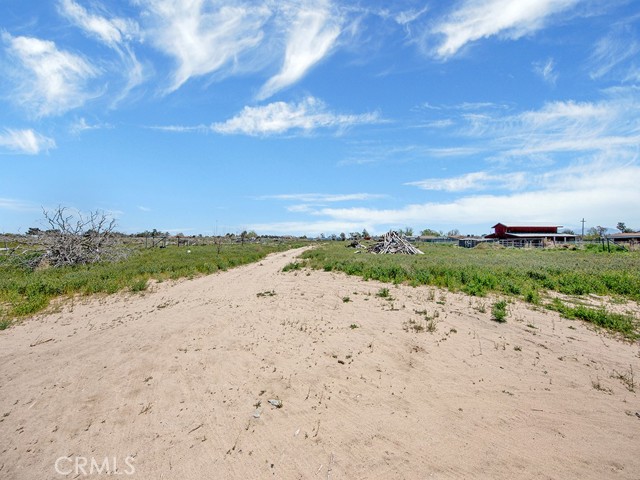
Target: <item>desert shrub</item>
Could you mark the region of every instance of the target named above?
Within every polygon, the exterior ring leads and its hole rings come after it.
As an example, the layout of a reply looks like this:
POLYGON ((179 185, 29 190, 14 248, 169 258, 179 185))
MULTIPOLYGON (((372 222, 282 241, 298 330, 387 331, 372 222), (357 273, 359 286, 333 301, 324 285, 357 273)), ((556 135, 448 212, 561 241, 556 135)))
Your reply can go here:
POLYGON ((375 295, 381 298, 386 298, 390 297, 389 289, 382 287, 375 295))
POLYGON ((504 299, 496 302, 492 306, 492 320, 497 322, 502 323, 506 322, 507 312, 507 303, 504 299))
POLYGON ((298 262, 290 262, 282 268, 282 272, 287 272, 292 271, 299 270, 302 268, 302 264, 298 262))

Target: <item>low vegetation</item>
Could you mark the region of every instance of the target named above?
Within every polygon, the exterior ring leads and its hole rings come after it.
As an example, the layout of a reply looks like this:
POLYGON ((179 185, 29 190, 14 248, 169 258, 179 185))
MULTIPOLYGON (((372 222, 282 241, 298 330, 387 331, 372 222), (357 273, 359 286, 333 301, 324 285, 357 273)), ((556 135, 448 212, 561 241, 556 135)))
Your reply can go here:
POLYGON ((640 302, 640 252, 623 252, 612 254, 580 250, 466 249, 443 245, 419 245, 426 254, 418 256, 355 254, 340 243, 327 243, 316 249, 307 251, 303 256, 311 267, 328 271, 336 270, 370 279, 393 283, 408 283, 412 285, 431 285, 482 297, 491 292, 522 296, 526 295, 530 302, 536 302, 542 289, 570 295, 598 294, 619 296, 640 302))
POLYGON ((237 244, 224 245, 221 249, 214 245, 183 248, 172 246, 162 249, 157 248, 132 250, 127 258, 119 261, 54 267, 41 266, 34 268, 20 256, 0 256, 0 329, 8 328, 15 319, 33 314, 47 307, 54 297, 79 294, 110 293, 126 290, 134 292, 145 291, 151 279, 161 281, 209 274, 241 265, 258 261, 270 253, 281 251, 302 245, 294 242, 288 244, 278 243, 264 245, 255 243, 241 245, 237 244))
POLYGON ((591 308, 583 305, 571 306, 563 302, 558 299, 554 299, 547 307, 560 313, 563 317, 571 319, 579 319, 593 324, 599 327, 618 332, 627 338, 632 339, 640 338, 638 320, 631 315, 610 312, 603 308, 591 308))
POLYGON ((638 320, 629 315, 614 314, 602 309, 566 306, 559 300, 549 303, 544 300, 546 292, 556 292, 567 295, 578 296, 593 294, 612 297, 621 301, 631 300, 640 302, 640 252, 603 252, 590 249, 511 249, 501 248, 465 249, 447 245, 418 245, 425 255, 408 256, 402 255, 375 255, 363 253, 357 255, 339 243, 329 243, 304 253, 303 257, 310 267, 327 271, 339 271, 369 279, 397 284, 406 283, 414 286, 429 285, 466 293, 473 296, 483 297, 490 293, 518 297, 534 305, 538 305, 555 310, 565 317, 582 319, 601 327, 621 333, 628 338, 639 338, 638 320))
POLYGON ((497 322, 502 323, 506 322, 507 312, 507 302, 504 300, 499 300, 493 304, 492 309, 492 320, 497 322))

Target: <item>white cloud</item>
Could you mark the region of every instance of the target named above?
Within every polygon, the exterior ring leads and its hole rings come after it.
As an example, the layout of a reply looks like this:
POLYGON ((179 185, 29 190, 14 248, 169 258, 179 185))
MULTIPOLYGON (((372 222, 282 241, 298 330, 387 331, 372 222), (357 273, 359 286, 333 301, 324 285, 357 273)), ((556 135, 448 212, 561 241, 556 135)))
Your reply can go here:
POLYGON ((436 191, 457 192, 472 190, 501 189, 514 190, 521 189, 526 183, 526 174, 522 172, 517 172, 498 175, 485 172, 471 172, 457 177, 441 178, 431 178, 407 183, 404 185, 415 186, 424 190, 436 191))
POLYGON ((439 119, 441 120, 436 120, 427 122, 422 126, 429 128, 446 128, 451 127, 454 125, 454 121, 451 119, 439 119))
POLYGON ((41 208, 30 203, 19 200, 6 198, 0 198, 0 209, 18 212, 30 212, 37 211, 41 208))
POLYGON ((105 123, 89 124, 83 116, 72 123, 69 129, 72 134, 77 135, 83 132, 92 130, 105 129, 110 129, 114 127, 109 124, 105 123))
POLYGON ((421 9, 417 10, 414 9, 402 11, 398 13, 394 16, 394 20, 399 24, 405 26, 415 21, 423 15, 430 9, 427 5, 421 9))
POLYGON ((210 127, 203 125, 188 126, 182 125, 169 125, 167 126, 154 126, 146 127, 151 129, 170 132, 184 133, 195 132, 205 133, 211 131, 210 127))
POLYGON ((365 145, 360 147, 352 153, 350 157, 346 157, 338 162, 338 166, 357 165, 363 165, 376 163, 391 162, 424 161, 433 158, 445 158, 466 157, 482 153, 484 149, 473 146, 463 146, 433 148, 422 145, 413 144, 397 146, 392 146, 375 143, 371 145, 365 145))
POLYGON ((434 27, 433 32, 445 37, 437 48, 435 52, 438 57, 446 59, 454 55, 467 44, 481 39, 497 35, 511 39, 516 39, 536 31, 544 27, 549 17, 569 9, 578 4, 579 0, 465 0, 448 18, 442 21, 434 27))
POLYGON ((272 195, 260 197, 262 199, 290 200, 309 203, 327 203, 351 201, 363 201, 383 198, 387 195, 365 193, 345 194, 333 194, 311 193, 306 193, 302 194, 284 194, 272 195))
POLYGON ((465 114, 460 117, 463 123, 457 133, 466 138, 475 138, 482 150, 495 152, 494 159, 539 155, 568 153, 573 154, 604 151, 626 151, 634 149, 640 141, 640 105, 637 92, 633 89, 624 89, 617 92, 604 92, 609 96, 599 101, 585 102, 566 101, 548 102, 542 108, 509 115, 501 115, 488 111, 483 113, 465 114))
POLYGON ((635 164, 626 165, 597 162, 554 171, 541 178, 542 184, 535 190, 521 191, 506 195, 483 195, 465 196, 449 202, 435 202, 407 205, 398 209, 344 208, 324 208, 315 214, 327 217, 327 222, 346 223, 358 222, 373 226, 378 231, 390 225, 419 225, 436 224, 455 225, 486 224, 488 229, 491 224, 506 218, 513 219, 523 222, 540 222, 569 223, 586 215, 602 224, 615 224, 617 218, 628 218, 631 223, 639 221, 637 205, 640 201, 640 191, 637 187, 640 181, 640 167, 635 164))
POLYGON ((14 101, 19 105, 39 117, 62 114, 69 110, 79 107, 93 96, 87 89, 88 80, 98 75, 98 70, 82 57, 67 51, 59 50, 54 42, 24 36, 14 37, 7 33, 3 33, 2 38, 9 55, 17 60, 17 64, 10 73, 15 77, 16 88, 14 101))
POLYGON ((267 232, 271 234, 290 235, 298 235, 317 236, 321 234, 329 235, 343 232, 347 234, 351 232, 360 231, 364 229, 373 232, 372 226, 362 222, 356 222, 334 221, 328 220, 327 221, 293 222, 256 223, 249 226, 248 229, 258 232, 267 232))
MULTIPOLYGON (((221 79, 233 74, 262 71, 279 63, 278 70, 259 90, 256 98, 263 100, 302 79, 310 69, 332 52, 342 31, 344 20, 341 9, 334 7, 330 0, 281 1, 263 0, 256 1, 240 0, 134 0, 142 9, 140 36, 145 41, 175 60, 176 64, 167 93, 175 91, 191 78, 205 76, 216 79, 221 79)), ((100 30, 103 37, 110 39, 116 37, 114 29, 101 23, 100 30)), ((62 0, 69 3, 75 0, 62 0)))
POLYGON ((623 99, 609 99, 598 102, 553 102, 546 104, 541 110, 525 112, 511 119, 513 123, 509 124, 509 119, 506 120, 507 130, 506 140, 513 143, 513 147, 507 153, 517 155, 527 155, 535 153, 604 151, 613 149, 635 147, 640 141, 640 117, 638 113, 639 103, 632 94, 623 99))
POLYGON ((553 128, 564 127, 568 124, 572 125, 589 124, 595 121, 601 120, 608 121, 615 112, 610 107, 615 106, 608 102, 595 103, 591 102, 559 101, 546 103, 541 110, 534 110, 525 112, 519 115, 519 119, 529 127, 536 128, 553 128))
POLYGON ((47 151, 56 147, 55 140, 37 133, 31 129, 24 129, 20 130, 12 129, 6 129, 0 133, 0 146, 14 152, 34 155, 47 151))
MULTIPOLYGON (((636 59, 640 49, 640 43, 631 30, 627 27, 620 27, 613 32, 599 40, 596 44, 590 59, 592 65, 591 78, 598 79, 608 74, 617 67, 624 65, 627 61, 636 59)), ((630 67, 631 72, 634 67, 630 67)))
POLYGON ((136 22, 130 19, 126 19, 118 18, 108 19, 102 16, 90 13, 82 6, 72 0, 60 0, 59 5, 60 13, 87 32, 97 38, 102 42, 112 47, 116 47, 124 43, 126 39, 139 35, 139 28, 136 22))
POLYGON ((377 123, 381 121, 377 113, 371 113, 356 115, 349 115, 337 114, 327 111, 324 103, 313 97, 308 97, 298 103, 275 102, 264 106, 254 107, 247 106, 236 116, 222 123, 213 124, 211 128, 214 132, 225 134, 243 134, 255 136, 281 134, 291 130, 299 130, 310 131, 320 128, 329 128, 340 129, 359 124, 377 123))
POLYGON ((230 2, 221 6, 218 2, 206 2, 202 0, 137 0, 146 8, 145 19, 149 21, 145 34, 154 46, 177 61, 177 67, 168 91, 174 91, 191 78, 212 73, 234 64, 240 55, 260 44, 264 38, 263 26, 273 13, 264 5, 246 5, 230 2))
POLYGON ((327 2, 321 1, 312 8, 305 4, 296 12, 295 18, 291 23, 288 35, 283 64, 280 72, 274 76, 263 86, 258 95, 258 99, 268 98, 278 91, 300 80, 307 72, 311 68, 326 56, 334 45, 341 31, 341 21, 340 17, 332 13, 327 2))
POLYGON ((550 58, 545 62, 537 62, 533 64, 533 68, 534 72, 538 75, 547 83, 551 85, 555 85, 558 77, 558 73, 554 70, 555 64, 554 59, 550 58))
POLYGON ((108 18, 89 12, 83 7, 72 0, 60 0, 59 5, 60 13, 90 36, 97 39, 117 52, 125 68, 126 84, 122 92, 116 101, 121 100, 134 88, 144 82, 144 71, 128 41, 139 37, 140 32, 139 26, 135 20, 119 18, 108 18))

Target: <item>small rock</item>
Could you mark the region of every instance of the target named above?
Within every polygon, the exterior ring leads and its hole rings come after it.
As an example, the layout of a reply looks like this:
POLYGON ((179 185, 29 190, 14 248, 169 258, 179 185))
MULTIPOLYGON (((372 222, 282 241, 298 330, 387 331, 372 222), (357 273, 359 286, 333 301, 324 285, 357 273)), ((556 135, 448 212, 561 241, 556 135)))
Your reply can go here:
POLYGON ((269 398, 268 403, 277 408, 281 408, 282 406, 283 405, 281 400, 275 399, 270 399, 269 398))
POLYGON ((253 417, 256 418, 260 418, 261 414, 261 409, 256 409, 253 414, 253 417))

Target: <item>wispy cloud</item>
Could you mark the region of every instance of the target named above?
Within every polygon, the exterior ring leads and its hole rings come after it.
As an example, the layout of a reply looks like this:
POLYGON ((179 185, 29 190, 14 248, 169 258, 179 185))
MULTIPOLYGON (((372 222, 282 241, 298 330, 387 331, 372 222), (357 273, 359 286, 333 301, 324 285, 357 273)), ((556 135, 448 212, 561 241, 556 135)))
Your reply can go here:
POLYGON ((7 198, 0 198, 0 209, 5 210, 19 212, 32 212, 40 210, 40 207, 35 205, 31 203, 20 200, 7 198))
MULTIPOLYGON (((640 42, 629 25, 619 26, 606 36, 600 39, 596 44, 590 59, 592 67, 590 75, 592 79, 598 79, 608 74, 618 67, 622 67, 630 60, 636 60, 640 50, 640 42)), ((633 66, 628 66, 628 70, 633 70, 633 66)), ((625 77, 624 72, 620 76, 625 77)))
POLYGON ((489 189, 498 189, 517 190, 522 188, 526 183, 526 174, 523 172, 516 172, 504 174, 491 174, 487 172, 472 172, 455 177, 443 178, 431 178, 407 183, 404 185, 415 186, 424 190, 436 191, 457 192, 472 190, 478 191, 489 189))
POLYGON ((543 79, 547 83, 551 85, 555 85, 557 81, 558 77, 558 73, 554 70, 555 66, 555 62, 551 57, 544 62, 535 62, 533 65, 533 71, 543 79))
POLYGON ((14 100, 19 106, 38 117, 62 114, 83 104, 95 94, 90 92, 87 85, 88 80, 97 76, 99 71, 84 58, 68 51, 59 50, 54 42, 42 40, 37 38, 21 36, 15 37, 5 32, 1 35, 7 53, 17 61, 10 73, 16 83, 14 100))
POLYGON ((546 22, 554 15, 567 10, 577 5, 580 0, 466 0, 445 19, 438 22, 431 32, 444 37, 435 50, 436 56, 443 59, 450 58, 466 45, 472 42, 497 35, 510 39, 516 39, 536 31, 544 27, 546 22))
POLYGON ((488 110, 471 114, 464 114, 456 118, 456 131, 451 135, 459 135, 464 138, 474 139, 481 150, 494 152, 493 158, 529 157, 533 155, 566 153, 573 154, 635 149, 640 141, 640 105, 638 93, 633 87, 605 93, 605 98, 588 102, 578 102, 570 100, 545 103, 540 109, 505 115, 488 110))
POLYGON ((138 0, 138 3, 144 6, 147 14, 144 34, 153 45, 161 51, 174 58, 177 64, 168 92, 175 91, 191 78, 217 72, 226 67, 233 66, 240 55, 260 44, 264 36, 263 27, 272 14, 271 10, 265 5, 230 2, 223 4, 201 0, 138 0))
POLYGON ((37 133, 31 129, 6 129, 0 132, 0 146, 10 151, 18 153, 34 155, 47 151, 56 147, 55 140, 37 133))
POLYGON ((426 102, 414 107, 414 110, 421 111, 419 110, 446 111, 465 111, 465 112, 481 110, 505 110, 509 108, 509 106, 505 104, 490 102, 463 102, 456 104, 434 104, 426 102))
POLYGON ((82 6, 77 3, 73 0, 59 0, 59 7, 60 13, 85 31, 102 42, 112 47, 119 47, 127 40, 139 34, 139 28, 136 22, 130 19, 116 18, 111 19, 89 12, 82 6))
MULTIPOLYGON (((416 126, 439 129, 434 141, 440 146, 428 146, 416 144, 394 145, 376 143, 356 145, 349 156, 341 161, 340 165, 414 161, 432 158, 460 158, 475 156, 479 159, 501 163, 513 169, 513 162, 544 164, 548 166, 556 161, 574 160, 602 152, 606 153, 613 159, 637 153, 640 142, 640 90, 635 87, 620 87, 603 91, 600 98, 581 102, 570 100, 544 103, 540 108, 516 112, 514 106, 490 104, 444 105, 421 105, 417 111, 425 115, 416 126)), ((478 178, 472 176, 461 180, 467 181, 478 178)))
POLYGON ((270 199, 296 201, 310 203, 326 203, 369 200, 385 198, 386 195, 366 193, 340 194, 305 193, 300 194, 282 194, 262 196, 260 199, 270 199))
POLYGON ((222 123, 215 123, 210 127, 214 132, 225 134, 242 134, 256 136, 280 134, 293 130, 300 130, 309 132, 320 128, 343 129, 356 125, 378 123, 382 121, 378 113, 369 113, 354 115, 338 114, 328 111, 324 103, 320 100, 313 97, 308 97, 298 103, 275 102, 264 106, 252 107, 247 106, 236 116, 222 123))
POLYGON ((403 163, 409 161, 422 161, 434 158, 443 158, 466 157, 478 154, 483 152, 483 148, 479 148, 474 146, 430 147, 418 144, 402 145, 386 145, 378 143, 357 146, 350 155, 338 162, 338 166, 359 165, 364 165, 376 163, 403 163))
POLYGON ((292 22, 288 35, 282 68, 279 73, 272 77, 261 89, 258 95, 258 99, 264 99, 300 80, 307 72, 311 68, 326 56, 331 50, 341 32, 342 18, 332 11, 328 2, 323 1, 314 3, 313 7, 305 3, 298 9, 292 22))
POLYGON ((114 127, 110 124, 106 123, 98 123, 92 124, 88 123, 84 117, 81 117, 73 122, 69 128, 70 132, 75 135, 78 135, 83 132, 93 130, 106 129, 110 129, 114 127))
POLYGON ((498 221, 507 221, 527 223, 550 222, 560 224, 577 224, 585 215, 593 224, 614 225, 621 219, 637 219, 637 206, 640 196, 637 186, 640 181, 640 167, 636 164, 619 164, 593 162, 589 164, 576 164, 571 167, 548 172, 536 179, 536 188, 502 194, 464 195, 448 201, 431 201, 409 204, 396 208, 351 207, 314 209, 308 212, 311 216, 308 221, 257 224, 251 227, 259 231, 269 231, 294 234, 313 234, 358 231, 364 228, 373 233, 381 233, 391 228, 396 228, 409 225, 419 229, 426 226, 444 229, 454 227, 467 228, 466 233, 471 233, 470 228, 476 233, 489 233, 491 225, 498 221))
POLYGON ((310 221, 300 222, 296 221, 288 222, 258 223, 251 224, 248 228, 257 232, 270 232, 275 234, 288 235, 302 235, 317 236, 321 234, 329 235, 343 232, 348 235, 351 232, 359 232, 364 229, 373 232, 373 226, 363 222, 352 222, 325 220, 323 221, 310 221))
POLYGON ((422 16, 429 10, 429 6, 426 6, 420 9, 414 9, 404 10, 397 13, 393 17, 396 22, 401 25, 405 26, 415 21, 422 16))
POLYGON ((129 43, 132 39, 140 37, 140 27, 133 19, 117 18, 109 18, 90 12, 73 0, 59 0, 59 12, 87 34, 108 46, 116 52, 125 68, 126 84, 117 101, 122 99, 135 87, 142 83, 144 79, 144 70, 129 43))
POLYGON ((150 129, 170 132, 183 133, 197 132, 202 133, 210 132, 211 130, 210 126, 202 125, 189 126, 187 125, 168 125, 164 126, 160 125, 146 127, 150 129))
POLYGON ((598 218, 603 223, 615 224, 617 218, 637 218, 636 206, 640 200, 640 192, 637 187, 640 177, 640 167, 636 164, 613 164, 609 162, 591 162, 549 172, 540 177, 537 188, 502 195, 496 194, 463 196, 451 201, 414 204, 395 209, 382 209, 355 207, 351 208, 324 208, 314 213, 325 218, 323 222, 348 225, 355 223, 369 225, 377 232, 395 225, 412 225, 416 226, 437 224, 452 225, 485 224, 488 231, 490 223, 504 219, 511 219, 523 222, 563 222, 573 219, 579 220, 588 211, 591 218, 598 218), (611 205, 617 205, 616 211, 612 211, 611 205))
POLYGON ((636 148, 640 139, 640 115, 638 111, 639 105, 637 99, 632 95, 622 99, 609 99, 596 102, 549 102, 541 110, 525 112, 505 121, 501 128, 506 128, 504 141, 513 143, 513 147, 507 152, 511 154, 527 155, 533 153, 606 151, 617 148, 636 148))

